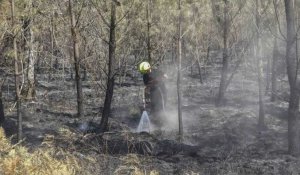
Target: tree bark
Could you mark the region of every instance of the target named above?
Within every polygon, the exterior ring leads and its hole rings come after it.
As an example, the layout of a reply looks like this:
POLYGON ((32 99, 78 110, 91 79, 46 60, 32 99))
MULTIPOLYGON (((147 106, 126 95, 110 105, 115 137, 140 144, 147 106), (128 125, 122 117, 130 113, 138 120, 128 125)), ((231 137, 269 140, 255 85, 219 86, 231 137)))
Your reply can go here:
POLYGON ((263 130, 265 127, 265 121, 264 123, 265 117, 264 109, 263 92, 263 68, 262 57, 262 53, 261 46, 262 48, 261 39, 261 33, 260 35, 261 29, 261 25, 260 18, 261 18, 259 9, 261 8, 258 0, 256 0, 256 8, 255 12, 256 16, 255 15, 256 27, 256 40, 255 55, 257 63, 257 76, 258 80, 259 96, 259 117, 258 124, 259 130, 263 130))
POLYGON ((35 67, 35 57, 33 53, 33 33, 31 36, 31 44, 29 52, 28 68, 27 73, 28 89, 26 98, 29 99, 35 98, 35 67))
POLYGON ((177 83, 177 87, 178 105, 178 113, 179 131, 179 141, 182 141, 183 139, 183 130, 182 113, 182 103, 181 96, 182 98, 181 85, 181 70, 182 52, 182 48, 181 44, 182 40, 182 25, 182 18, 181 1, 182 0, 178 0, 179 17, 178 18, 178 58, 177 83))
POLYGON ((4 108, 2 97, 2 88, 3 82, 0 82, 0 127, 2 127, 4 123, 5 119, 4 108))
MULTIPOLYGON (((171 53, 172 51, 171 56, 171 60, 172 64, 174 64, 176 59, 176 45, 175 43, 175 47, 172 41, 171 49, 171 53)), ((173 42, 176 43, 176 41, 173 42)))
MULTIPOLYGON (((271 86, 271 102, 272 102, 276 101, 277 97, 277 70, 276 72, 278 61, 279 53, 278 48, 277 39, 275 36, 274 41, 273 52, 272 65, 272 69, 271 86)), ((277 33, 278 35, 278 32, 277 33)))
POLYGON ((112 0, 111 5, 111 16, 110 27, 109 46, 109 53, 107 81, 106 93, 102 115, 100 126, 101 131, 104 132, 108 130, 108 119, 110 115, 111 111, 111 106, 113 95, 115 79, 115 74, 114 72, 115 68, 114 63, 115 65, 115 59, 116 39, 116 35, 115 37, 116 29, 116 2, 112 0))
POLYGON ((228 9, 228 0, 224 0, 224 10, 223 29, 223 52, 222 71, 220 85, 218 95, 216 101, 216 106, 220 106, 224 104, 224 98, 226 89, 226 85, 228 74, 229 61, 228 58, 228 34, 229 28, 228 9))
POLYGON ((290 88, 290 93, 288 113, 288 150, 291 155, 299 156, 300 151, 299 136, 299 98, 300 96, 299 91, 299 87, 300 87, 297 75, 298 71, 298 63, 296 51, 296 41, 295 18, 295 12, 293 6, 293 0, 285 0, 285 6, 287 26, 287 36, 286 55, 287 71, 290 88))
POLYGON ((146 15, 147 21, 147 45, 148 57, 148 61, 151 65, 152 62, 151 51, 152 53, 151 48, 151 40, 150 36, 151 38, 150 31, 151 25, 150 21, 151 15, 150 7, 151 3, 151 0, 148 0, 146 15))
POLYGON ((84 114, 83 113, 83 97, 82 86, 82 82, 80 74, 80 62, 79 45, 78 30, 76 24, 75 16, 74 14, 72 4, 73 6, 73 1, 71 0, 69 0, 69 12, 71 20, 71 29, 73 44, 73 52, 75 71, 75 77, 77 92, 77 109, 78 115, 76 115, 80 118, 82 118, 84 114))
POLYGON ((50 34, 51 36, 51 52, 50 63, 48 75, 48 80, 51 81, 52 77, 53 69, 54 49, 54 27, 55 29, 54 24, 54 15, 52 12, 52 16, 50 21, 51 25, 51 30, 50 28, 51 32, 50 34))
POLYGON ((203 79, 202 74, 200 61, 198 56, 197 61, 198 71, 200 83, 203 84, 203 79))
POLYGON ((16 100, 18 124, 18 132, 17 137, 18 141, 21 141, 22 139, 22 123, 21 106, 20 87, 20 77, 19 66, 19 62, 17 46, 17 41, 15 29, 15 1, 13 0, 11 0, 11 19, 12 23, 13 41, 13 48, 14 62, 15 74, 14 72, 15 80, 15 86, 16 100))
POLYGON ((210 46, 208 46, 207 49, 206 60, 205 58, 204 65, 204 72, 203 75, 205 79, 207 76, 207 65, 209 61, 210 57, 210 46))
MULTIPOLYGON (((31 99, 35 97, 35 70, 34 72, 35 66, 35 58, 33 52, 34 37, 31 25, 32 21, 31 17, 25 17, 24 22, 23 20, 24 39, 24 43, 25 61, 29 62, 27 64, 27 75, 26 73, 27 80, 26 99, 31 99)), ((27 7, 31 9, 33 7, 27 7)))
POLYGON ((266 81, 266 88, 265 93, 266 95, 269 94, 270 90, 271 82, 271 58, 269 57, 267 58, 266 73, 266 79, 265 77, 266 81))

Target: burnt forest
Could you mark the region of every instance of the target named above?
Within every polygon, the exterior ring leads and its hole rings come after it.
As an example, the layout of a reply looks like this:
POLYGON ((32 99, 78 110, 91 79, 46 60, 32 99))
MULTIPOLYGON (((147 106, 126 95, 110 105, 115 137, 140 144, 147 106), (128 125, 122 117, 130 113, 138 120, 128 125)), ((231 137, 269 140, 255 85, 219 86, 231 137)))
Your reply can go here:
POLYGON ((300 115, 299 111, 300 89, 299 67, 300 0, 96 0, 0 0, 0 175, 295 175, 300 174, 300 115))

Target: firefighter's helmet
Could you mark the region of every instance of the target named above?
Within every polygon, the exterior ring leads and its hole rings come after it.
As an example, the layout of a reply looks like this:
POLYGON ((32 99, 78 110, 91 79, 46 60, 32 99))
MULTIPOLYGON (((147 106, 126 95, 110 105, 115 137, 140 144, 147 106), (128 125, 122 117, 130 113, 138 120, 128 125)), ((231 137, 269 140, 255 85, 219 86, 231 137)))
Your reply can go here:
POLYGON ((139 71, 143 74, 147 73, 151 68, 150 64, 148 63, 150 62, 143 62, 139 64, 139 71))

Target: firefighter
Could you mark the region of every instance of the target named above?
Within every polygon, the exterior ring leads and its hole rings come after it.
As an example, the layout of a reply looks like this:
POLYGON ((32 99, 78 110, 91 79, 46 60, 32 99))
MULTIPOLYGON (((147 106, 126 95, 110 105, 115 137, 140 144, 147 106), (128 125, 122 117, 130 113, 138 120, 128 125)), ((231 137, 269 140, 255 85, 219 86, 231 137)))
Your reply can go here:
POLYGON ((144 101, 144 109, 150 113, 150 115, 154 116, 153 121, 157 124, 161 123, 159 121, 162 116, 163 115, 167 99, 166 87, 164 82, 167 77, 163 72, 157 69, 152 69, 150 64, 147 62, 143 62, 139 64, 139 71, 142 73, 143 77, 143 81, 145 86, 144 101))

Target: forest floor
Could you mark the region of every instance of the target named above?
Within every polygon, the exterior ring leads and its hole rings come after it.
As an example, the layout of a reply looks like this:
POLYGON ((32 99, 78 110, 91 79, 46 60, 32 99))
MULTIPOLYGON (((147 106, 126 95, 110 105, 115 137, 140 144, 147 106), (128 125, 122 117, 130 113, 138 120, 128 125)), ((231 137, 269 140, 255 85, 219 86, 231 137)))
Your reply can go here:
MULTIPOLYGON (((103 102, 103 94, 98 93, 102 82, 83 81, 85 101, 85 119, 76 119, 76 94, 74 82, 69 80, 63 81, 47 80, 46 75, 38 75, 37 96, 35 101, 23 103, 23 121, 25 139, 24 144, 31 150, 48 144, 71 152, 79 158, 87 174, 159 174, 163 175, 174 174, 234 175, 247 174, 255 175, 266 174, 286 175, 291 174, 300 174, 300 160, 287 154, 287 116, 286 112, 288 103, 282 100, 271 103, 269 97, 265 96, 265 122, 267 127, 265 131, 258 132, 257 128, 258 116, 258 94, 256 77, 250 75, 247 69, 242 69, 235 76, 226 93, 226 106, 215 108, 214 101, 219 83, 219 73, 214 70, 209 70, 203 84, 201 84, 198 76, 190 76, 186 70, 183 75, 183 117, 184 139, 182 144, 177 141, 178 135, 176 84, 176 73, 169 71, 169 77, 167 85, 168 93, 168 99, 165 118, 162 129, 158 131, 153 124, 150 134, 141 134, 135 133, 141 114, 143 86, 141 78, 137 78, 138 84, 132 78, 126 77, 124 86, 117 86, 114 92, 114 99, 112 113, 109 124, 111 131, 103 134, 92 133, 100 122, 101 106, 103 102)), ((16 122, 15 111, 10 109, 14 104, 6 102, 7 123, 6 127, 8 136, 14 134, 13 128, 16 122)), ((13 99, 13 84, 4 88, 3 96, 7 99, 13 99)))

